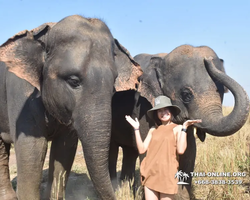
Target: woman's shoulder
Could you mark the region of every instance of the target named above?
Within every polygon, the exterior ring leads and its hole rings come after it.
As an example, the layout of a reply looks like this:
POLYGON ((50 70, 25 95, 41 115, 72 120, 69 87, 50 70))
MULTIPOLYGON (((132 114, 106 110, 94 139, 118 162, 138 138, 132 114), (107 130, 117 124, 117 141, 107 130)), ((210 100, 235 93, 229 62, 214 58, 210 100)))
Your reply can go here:
POLYGON ((182 127, 182 125, 180 125, 176 124, 176 126, 172 129, 177 132, 181 131, 182 127))
POLYGON ((150 132, 151 130, 151 132, 155 130, 156 128, 157 127, 153 126, 149 129, 150 132))
POLYGON ((157 129, 155 128, 157 127, 153 126, 149 129, 148 133, 152 134, 153 131, 157 129))

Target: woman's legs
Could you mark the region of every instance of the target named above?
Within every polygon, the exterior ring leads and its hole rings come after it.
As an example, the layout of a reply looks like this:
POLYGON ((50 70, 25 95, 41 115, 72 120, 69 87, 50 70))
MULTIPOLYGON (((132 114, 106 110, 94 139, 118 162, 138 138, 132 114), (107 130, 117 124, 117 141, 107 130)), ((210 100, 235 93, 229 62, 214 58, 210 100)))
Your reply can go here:
POLYGON ((160 200, 174 200, 175 195, 174 194, 170 194, 160 193, 160 200))
POLYGON ((145 199, 148 200, 159 200, 159 193, 155 191, 148 188, 149 187, 144 186, 145 195, 145 199))
POLYGON ((144 185, 145 197, 146 200, 172 200, 176 199, 174 198, 175 196, 174 194, 170 194, 160 193, 149 188, 144 185))

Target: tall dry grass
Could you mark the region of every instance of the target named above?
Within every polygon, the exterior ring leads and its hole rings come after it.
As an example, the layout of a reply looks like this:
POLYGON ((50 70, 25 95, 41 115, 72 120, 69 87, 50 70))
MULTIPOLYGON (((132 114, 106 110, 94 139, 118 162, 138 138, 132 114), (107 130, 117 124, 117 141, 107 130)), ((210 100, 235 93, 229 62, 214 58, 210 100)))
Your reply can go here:
MULTIPOLYGON (((227 137, 215 137, 207 134, 204 142, 197 140, 197 151, 196 162, 194 172, 228 172, 232 174, 236 172, 241 172, 245 176, 221 177, 194 177, 192 182, 193 184, 193 199, 206 199, 210 200, 216 199, 220 200, 222 199, 229 200, 233 199, 246 200, 250 199, 250 193, 249 186, 250 182, 249 178, 250 160, 250 134, 249 130, 250 126, 250 119, 249 117, 246 123, 237 133, 227 137), (216 179, 218 184, 198 184, 197 181, 202 182, 199 180, 214 180, 211 182, 216 183, 216 179), (242 182, 241 184, 235 184, 231 183, 235 180, 242 182)), ((231 112, 232 108, 224 107, 223 110, 224 115, 227 115, 231 112)))

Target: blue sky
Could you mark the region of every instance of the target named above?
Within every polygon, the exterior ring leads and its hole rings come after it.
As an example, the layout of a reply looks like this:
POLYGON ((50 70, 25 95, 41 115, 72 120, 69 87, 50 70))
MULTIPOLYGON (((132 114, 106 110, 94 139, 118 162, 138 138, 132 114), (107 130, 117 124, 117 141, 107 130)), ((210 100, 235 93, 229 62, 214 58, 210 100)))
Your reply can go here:
MULTIPOLYGON (((62 0, 44 0, 40 1, 30 0, 0 0, 0 45, 10 37, 22 30, 30 30, 46 22, 56 22, 69 15, 78 14, 88 17, 95 17, 103 19, 111 30, 113 36, 119 40, 130 52, 132 56, 142 53, 152 53, 169 52, 178 46, 184 44, 190 44, 196 46, 205 45, 211 47, 216 52, 219 57, 224 59, 226 72, 231 77, 241 84, 250 96, 249 65, 248 59, 250 56, 250 1, 246 0, 229 1, 227 0, 212 0, 208 1, 192 0, 177 0, 173 1, 161 0, 125 0, 127 1, 115 0, 106 1, 98 0, 72 0, 68 1, 62 0)), ((231 93, 225 95, 224 106, 234 106, 234 99, 231 93)))

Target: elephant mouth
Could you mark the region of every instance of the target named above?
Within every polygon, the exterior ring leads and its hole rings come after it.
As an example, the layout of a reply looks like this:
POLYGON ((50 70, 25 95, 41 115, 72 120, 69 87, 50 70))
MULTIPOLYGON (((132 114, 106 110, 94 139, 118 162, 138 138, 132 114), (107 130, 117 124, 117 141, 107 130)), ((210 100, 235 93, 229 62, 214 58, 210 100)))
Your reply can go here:
POLYGON ((67 122, 63 121, 58 119, 59 123, 64 124, 62 125, 68 126, 72 124, 72 120, 70 120, 67 122))
POLYGON ((56 120, 57 121, 61 124, 67 126, 71 126, 69 125, 73 124, 73 120, 68 120, 67 122, 58 118, 55 113, 50 112, 46 111, 45 114, 45 118, 46 122, 48 122, 52 120, 52 121, 56 120))
POLYGON ((70 126, 73 122, 71 119, 66 121, 61 119, 60 118, 57 114, 56 116, 56 113, 52 112, 49 114, 54 117, 59 123, 65 125, 66 126, 70 126))
POLYGON ((199 128, 194 127, 193 130, 197 137, 203 142, 205 141, 206 136, 206 132, 203 130, 199 128))
POLYGON ((178 116, 174 117, 174 122, 177 124, 182 124, 186 121, 190 119, 185 115, 186 116, 180 115, 176 115, 178 116))

